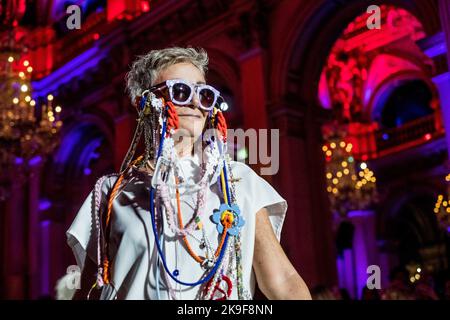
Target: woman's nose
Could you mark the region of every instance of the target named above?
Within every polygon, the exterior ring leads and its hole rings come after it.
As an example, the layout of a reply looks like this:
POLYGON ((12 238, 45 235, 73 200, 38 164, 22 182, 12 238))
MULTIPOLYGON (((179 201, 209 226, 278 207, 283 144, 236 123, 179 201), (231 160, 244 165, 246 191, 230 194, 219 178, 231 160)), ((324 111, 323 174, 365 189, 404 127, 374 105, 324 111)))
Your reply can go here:
POLYGON ((196 93, 194 93, 192 98, 191 105, 195 107, 196 108, 200 108, 200 102, 196 93))

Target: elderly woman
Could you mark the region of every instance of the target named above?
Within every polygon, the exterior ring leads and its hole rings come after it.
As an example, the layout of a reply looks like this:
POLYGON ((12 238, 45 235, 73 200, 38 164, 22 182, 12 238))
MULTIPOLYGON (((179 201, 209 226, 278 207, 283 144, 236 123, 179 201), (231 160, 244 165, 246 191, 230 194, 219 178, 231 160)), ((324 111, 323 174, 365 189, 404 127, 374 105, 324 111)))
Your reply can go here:
POLYGON ((226 153, 226 123, 219 106, 223 101, 218 90, 206 83, 205 75, 209 58, 204 50, 174 47, 161 50, 154 50, 135 61, 127 77, 127 85, 132 101, 138 112, 138 122, 134 137, 119 174, 100 177, 66 234, 82 271, 80 288, 74 298, 127 299, 252 299, 255 291, 255 277, 261 291, 270 299, 310 299, 308 288, 288 259, 279 243, 281 230, 287 207, 286 201, 264 180, 245 164, 230 160, 226 153), (143 154, 135 157, 137 146, 143 135, 145 150, 143 154))

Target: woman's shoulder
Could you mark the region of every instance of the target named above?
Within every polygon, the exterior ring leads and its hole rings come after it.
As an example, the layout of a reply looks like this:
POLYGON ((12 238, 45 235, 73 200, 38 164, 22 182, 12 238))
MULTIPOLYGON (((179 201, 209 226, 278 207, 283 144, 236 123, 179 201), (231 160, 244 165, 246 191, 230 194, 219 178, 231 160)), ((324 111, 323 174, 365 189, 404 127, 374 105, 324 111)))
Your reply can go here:
POLYGON ((243 162, 231 160, 229 162, 231 168, 233 172, 238 172, 250 174, 251 173, 255 171, 250 167, 250 166, 243 162))
POLYGON ((256 198, 264 197, 268 199, 276 197, 278 201, 285 201, 279 195, 278 193, 267 179, 261 175, 251 167, 245 163, 237 161, 230 161, 230 165, 232 173, 230 178, 235 182, 237 182, 236 186, 239 187, 240 191, 244 192, 256 198))
MULTIPOLYGON (((151 181, 152 175, 152 171, 147 171, 143 169, 139 169, 133 166, 128 173, 124 175, 124 181, 128 183, 148 182, 151 181)), ((112 173, 102 176, 97 179, 96 186, 101 185, 102 191, 108 190, 114 187, 115 183, 119 179, 120 175, 119 173, 112 173)))
POLYGON ((232 173, 234 179, 240 180, 242 179, 246 181, 253 181, 261 179, 261 178, 254 169, 253 170, 250 166, 243 162, 237 161, 230 161, 230 166, 232 173))
POLYGON ((112 188, 119 177, 119 174, 113 173, 109 174, 107 174, 102 176, 97 179, 93 189, 94 193, 97 190, 101 189, 103 193, 106 193, 112 188))

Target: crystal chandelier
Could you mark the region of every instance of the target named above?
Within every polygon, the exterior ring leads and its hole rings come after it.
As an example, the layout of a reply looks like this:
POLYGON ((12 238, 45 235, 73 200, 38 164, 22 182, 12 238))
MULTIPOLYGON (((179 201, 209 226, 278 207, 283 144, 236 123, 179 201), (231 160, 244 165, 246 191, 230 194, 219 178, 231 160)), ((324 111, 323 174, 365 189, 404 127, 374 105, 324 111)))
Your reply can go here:
POLYGON ((376 178, 373 173, 365 162, 359 162, 353 157, 352 150, 353 147, 351 143, 347 143, 341 135, 334 135, 327 138, 327 142, 322 147, 325 156, 326 164, 326 174, 327 190, 329 197, 332 211, 338 216, 342 217, 346 217, 349 212, 355 210, 365 210, 369 208, 377 201, 376 178))
MULTIPOLYGON (((440 226, 445 229, 449 234, 450 232, 450 206, 449 191, 448 189, 447 195, 439 194, 435 205, 434 212, 438 221, 440 226)), ((449 185, 449 189, 450 189, 450 174, 448 174, 445 178, 447 185, 449 185)))
POLYGON ((29 160, 36 156, 44 156, 52 152, 58 144, 59 132, 63 122, 60 120, 61 106, 54 106, 54 98, 50 93, 45 101, 33 99, 31 80, 33 68, 26 58, 26 48, 16 43, 14 32, 8 31, 0 43, 0 166, 7 169, 12 164, 29 160))

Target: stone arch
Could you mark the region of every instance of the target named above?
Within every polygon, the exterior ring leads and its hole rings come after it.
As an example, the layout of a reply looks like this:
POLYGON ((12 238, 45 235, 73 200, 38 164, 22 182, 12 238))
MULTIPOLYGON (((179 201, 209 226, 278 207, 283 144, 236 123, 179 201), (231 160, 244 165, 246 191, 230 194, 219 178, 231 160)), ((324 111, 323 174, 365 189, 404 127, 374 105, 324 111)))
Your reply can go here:
MULTIPOLYGON (((326 1, 301 3, 296 6, 290 2, 283 2, 278 8, 272 19, 277 22, 271 27, 271 47, 268 51, 272 63, 268 66, 267 84, 270 89, 269 106, 274 127, 279 127, 282 134, 280 141, 280 154, 281 162, 279 179, 283 181, 284 190, 291 208, 298 213, 287 217, 288 227, 285 234, 289 244, 295 244, 304 240, 300 234, 308 234, 312 249, 294 248, 289 245, 285 248, 295 265, 301 266, 303 261, 312 261, 303 272, 305 278, 313 285, 321 283, 332 283, 337 278, 333 269, 334 260, 333 253, 332 225, 326 191, 323 162, 317 160, 322 158, 320 147, 322 140, 320 125, 327 117, 327 113, 318 107, 318 90, 320 75, 331 49, 348 24, 365 11, 373 2, 369 0, 357 1, 326 1), (302 186, 296 185, 301 180, 302 186), (291 184, 295 191, 290 191, 291 184), (280 20, 277 15, 284 16, 280 20), (296 172, 291 171, 295 166, 296 172), (296 162, 289 162, 294 158, 296 162)), ((424 25, 425 33, 429 35, 436 33, 440 29, 438 12, 435 5, 426 4, 422 1, 388 0, 380 3, 395 5, 406 9, 418 18, 424 25)))
MULTIPOLYGON (((409 183, 403 186, 399 186, 391 189, 383 202, 383 206, 379 210, 381 214, 379 218, 383 220, 390 220, 395 219, 397 213, 401 207, 403 205, 408 202, 409 199, 413 198, 417 195, 422 194, 429 195, 436 198, 440 191, 443 190, 438 190, 436 186, 431 184, 411 184, 409 183)), ((384 234, 383 230, 381 230, 380 235, 384 234)))
MULTIPOLYGON (((48 175, 44 189, 44 193, 58 202, 59 194, 69 193, 73 191, 73 188, 79 188, 79 192, 80 196, 85 196, 98 177, 104 174, 113 172, 114 150, 112 134, 107 124, 100 118, 91 114, 88 114, 78 117, 73 121, 64 126, 61 135, 60 144, 53 154, 51 160, 46 163, 48 175)), ((66 197, 69 199, 73 197, 66 197)))
MULTIPOLYGON (((273 78, 278 81, 270 84, 275 96, 274 99, 286 99, 286 97, 294 96, 309 104, 317 104, 318 85, 322 68, 333 45, 349 23, 366 10, 368 6, 373 4, 370 0, 356 1, 327 1, 307 9, 309 18, 306 22, 300 20, 305 15, 300 15, 287 32, 286 40, 275 47, 283 54, 279 55, 273 65, 272 74, 280 75, 273 78)), ((397 6, 407 10, 415 16, 422 24, 427 35, 432 35, 440 30, 439 15, 436 4, 422 1, 388 0, 379 3, 397 6)))
POLYGON ((381 113, 385 103, 393 91, 408 81, 419 80, 426 84, 432 95, 433 99, 437 99, 438 95, 437 90, 435 86, 429 78, 418 71, 410 70, 408 71, 400 72, 393 74, 387 78, 382 82, 374 88, 374 92, 369 102, 366 107, 367 112, 370 117, 371 121, 377 121, 381 113))
POLYGON ((101 146, 106 144, 106 149, 112 149, 111 146, 99 128, 91 123, 80 123, 72 128, 62 139, 61 147, 56 152, 53 159, 56 173, 64 176, 68 179, 74 179, 81 178, 82 174, 90 175, 90 171, 88 171, 91 161, 101 156, 96 152, 101 146))
POLYGON ((364 112, 370 114, 372 109, 373 104, 378 91, 384 86, 394 81, 399 77, 401 78, 406 77, 411 79, 415 78, 427 80, 428 75, 421 64, 418 64, 408 57, 401 57, 397 55, 382 53, 375 57, 371 63, 370 67, 368 69, 368 74, 364 89, 365 92, 367 92, 362 101, 364 112), (380 75, 379 69, 387 69, 390 71, 385 71, 380 75))
POLYGON ((380 208, 378 218, 378 236, 385 244, 384 249, 391 254, 396 255, 399 263, 404 265, 410 262, 420 262, 431 258, 436 268, 440 268, 445 267, 446 263, 445 252, 445 234, 443 230, 439 228, 438 221, 433 215, 432 206, 436 199, 439 192, 433 185, 414 185, 403 188, 399 188, 391 192, 386 199, 382 208, 380 208), (440 250, 442 251, 440 254, 435 252, 440 250), (432 257, 428 254, 432 251, 432 257))
POLYGON ((62 136, 64 137, 66 135, 70 132, 74 130, 81 124, 88 124, 97 127, 98 129, 105 138, 108 144, 113 145, 114 139, 113 125, 113 121, 109 114, 105 114, 105 110, 95 109, 88 113, 79 115, 67 124, 63 126, 62 136))

